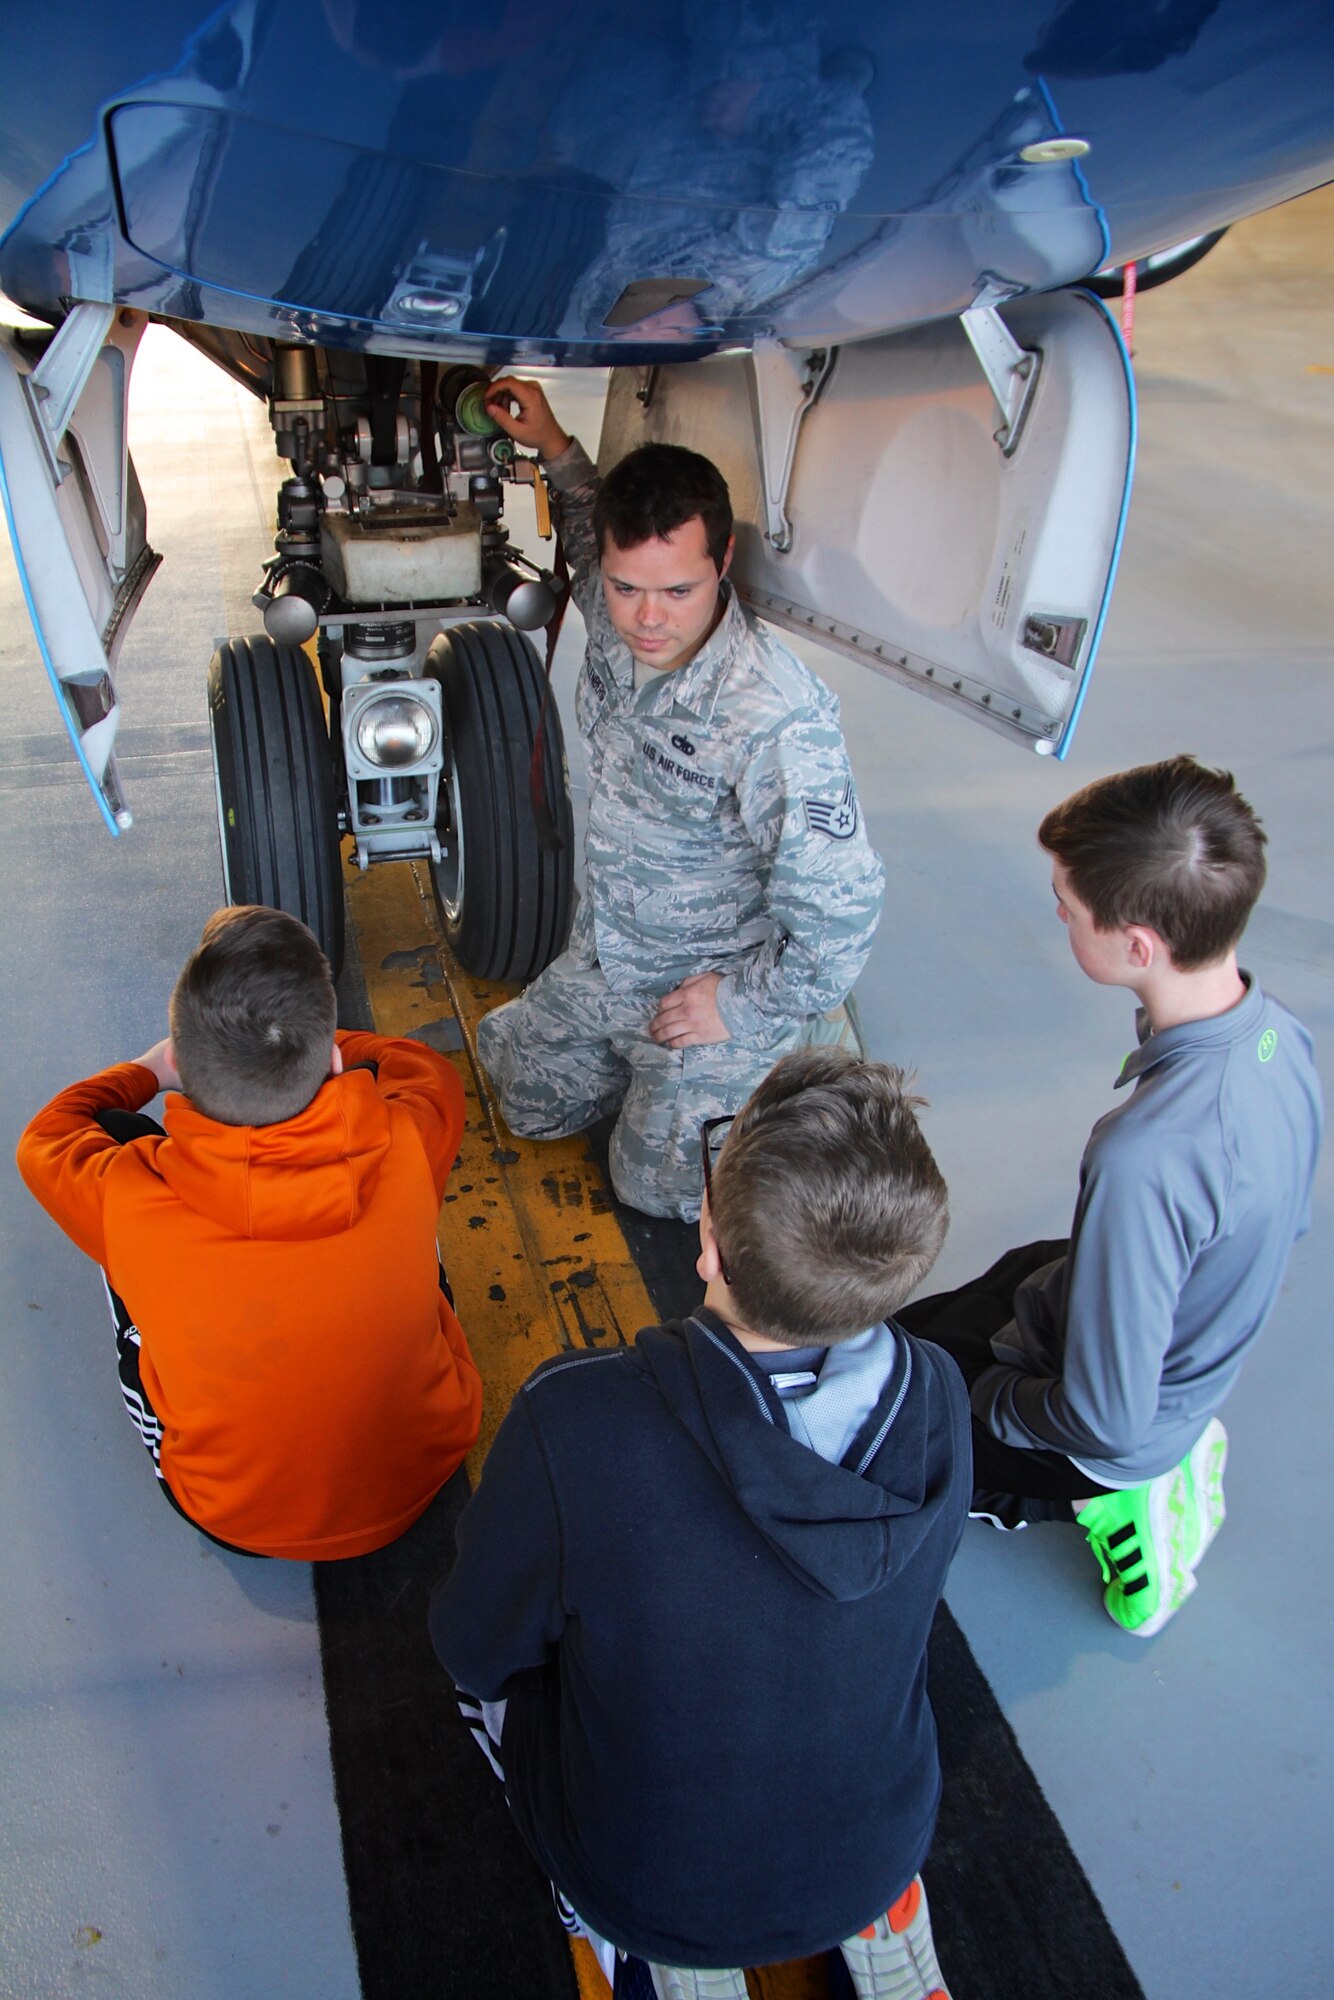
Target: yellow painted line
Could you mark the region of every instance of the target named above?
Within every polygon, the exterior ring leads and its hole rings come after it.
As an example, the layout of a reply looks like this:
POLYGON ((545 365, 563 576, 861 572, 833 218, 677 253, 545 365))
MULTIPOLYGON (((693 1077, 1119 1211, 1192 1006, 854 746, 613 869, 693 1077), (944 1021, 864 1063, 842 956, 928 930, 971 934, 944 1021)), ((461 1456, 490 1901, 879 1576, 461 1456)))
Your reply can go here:
MULTIPOLYGON (((517 1389, 540 1362, 559 1353, 631 1342, 639 1328, 656 1322, 656 1314, 622 1233, 608 1188, 582 1137, 550 1142, 523 1141, 508 1134, 476 1054, 476 1027, 482 1016, 516 989, 474 978, 459 967, 443 938, 426 863, 392 863, 361 872, 349 863, 345 875, 350 913, 377 1033, 410 1036, 451 1017, 457 1024, 464 1048, 448 1055, 463 1079, 467 1101, 466 1128, 440 1215, 441 1249, 459 1317, 483 1380, 484 1402, 481 1436, 468 1461, 469 1478, 476 1483, 491 1440, 517 1389)), ((747 1973, 751 2000, 827 2000, 828 1984, 822 1963, 812 1961, 747 1973)), ((608 1986, 589 1947, 576 1938, 571 1944, 581 2000, 608 2000, 608 1986)))
POLYGON ((451 1058, 463 1078, 467 1100, 467 1127, 441 1212, 441 1249, 459 1317, 483 1379, 483 1431, 468 1468, 475 1482, 491 1439, 514 1394, 539 1363, 556 1354, 629 1342, 657 1318, 620 1228, 609 1192, 583 1138, 537 1143, 510 1137, 476 1057, 475 1034, 480 1017, 515 989, 472 978, 457 965, 442 936, 426 864, 383 864, 366 872, 348 871, 348 898, 377 1032, 407 1035, 453 1015, 466 1046, 451 1058))

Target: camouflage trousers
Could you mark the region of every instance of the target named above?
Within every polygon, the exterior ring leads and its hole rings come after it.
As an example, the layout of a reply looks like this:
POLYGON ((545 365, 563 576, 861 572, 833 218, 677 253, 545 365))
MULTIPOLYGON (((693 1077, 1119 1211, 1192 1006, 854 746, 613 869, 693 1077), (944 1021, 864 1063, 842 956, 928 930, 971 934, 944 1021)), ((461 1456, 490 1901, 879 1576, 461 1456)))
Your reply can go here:
POLYGON ((515 1135, 543 1139, 566 1137, 619 1110, 610 1141, 609 1162, 613 1186, 620 1201, 650 1215, 697 1219, 702 1197, 699 1132, 703 1120, 738 1110, 780 1056, 798 1045, 805 1024, 797 1019, 776 1031, 772 1043, 761 1050, 734 1040, 673 1050, 654 1043, 647 1032, 658 998, 650 993, 619 994, 610 988, 600 967, 582 968, 563 953, 518 997, 485 1016, 478 1029, 478 1053, 497 1091, 504 1118, 515 1135))

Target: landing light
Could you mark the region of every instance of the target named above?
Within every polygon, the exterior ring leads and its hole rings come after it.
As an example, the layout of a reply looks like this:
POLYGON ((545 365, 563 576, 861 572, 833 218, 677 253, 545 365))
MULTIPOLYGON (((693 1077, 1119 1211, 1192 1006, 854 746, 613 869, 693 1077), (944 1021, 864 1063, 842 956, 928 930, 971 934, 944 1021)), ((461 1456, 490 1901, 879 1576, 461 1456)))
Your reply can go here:
POLYGON ((357 719, 356 738, 359 751, 368 763, 382 769, 399 769, 422 762, 431 755, 437 740, 437 722, 426 705, 413 697, 395 694, 367 704, 357 719))
POLYGON ((463 310, 463 302, 456 295, 421 292, 414 292, 399 296, 394 303, 397 314, 439 321, 457 319, 463 310))

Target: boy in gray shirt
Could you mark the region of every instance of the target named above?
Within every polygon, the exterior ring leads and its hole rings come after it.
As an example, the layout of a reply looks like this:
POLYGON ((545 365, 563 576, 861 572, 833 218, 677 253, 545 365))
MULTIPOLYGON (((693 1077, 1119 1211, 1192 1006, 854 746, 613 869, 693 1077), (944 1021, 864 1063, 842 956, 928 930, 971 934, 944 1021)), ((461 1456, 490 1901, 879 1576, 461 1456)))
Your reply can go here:
POLYGON ((1277 1296, 1293 1239, 1305 1230, 1321 1128, 1321 1100, 1308 1037, 1300 1023, 1237 967, 1237 944, 1264 881, 1263 830, 1231 778, 1183 756, 1096 781, 1045 816, 1038 837, 1052 858, 1052 884, 1077 964, 1096 983, 1127 987, 1139 1000, 1138 1045, 1116 1080, 1128 1097, 1096 1124, 1085 1152, 1070 1240, 1011 1251, 970 1287, 903 1308, 901 1322, 955 1354, 970 1385, 975 1453, 974 1511, 1008 1527, 1075 1515, 1103 1565, 1106 1610, 1122 1628, 1146 1638, 1161 1628, 1193 1591, 1197 1565, 1222 1522, 1226 1434, 1216 1415, 1277 1296))

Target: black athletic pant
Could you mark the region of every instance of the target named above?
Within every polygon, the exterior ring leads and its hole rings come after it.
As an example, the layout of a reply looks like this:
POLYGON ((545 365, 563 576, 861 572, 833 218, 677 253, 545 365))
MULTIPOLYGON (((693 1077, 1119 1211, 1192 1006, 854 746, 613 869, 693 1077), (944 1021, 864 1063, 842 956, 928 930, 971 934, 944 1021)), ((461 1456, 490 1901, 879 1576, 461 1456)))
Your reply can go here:
MULTIPOLYGON (((908 1331, 941 1346, 956 1360, 970 1390, 982 1372, 996 1361, 989 1342, 1014 1316, 1014 1296, 1023 1279, 1067 1253, 1068 1241, 1041 1241, 1008 1251, 984 1274, 957 1290, 911 1302, 894 1316, 908 1331)), ((974 1416, 972 1426, 974 1453, 973 1511, 992 1514, 1008 1527, 1044 1520, 1072 1521, 1071 1500, 1106 1491, 1062 1454, 1049 1450, 1017 1448, 1000 1442, 974 1416)))
MULTIPOLYGON (((161 1427, 140 1375, 140 1337, 132 1316, 104 1272, 103 1276, 115 1333, 121 1391, 129 1416, 152 1459, 159 1489, 174 1511, 211 1542, 230 1553, 262 1559, 256 1552, 239 1548, 216 1537, 189 1516, 176 1497, 160 1468, 161 1427)), ((95 1114, 98 1124, 121 1145, 143 1136, 165 1136, 162 1126, 145 1114, 110 1107, 95 1114)))

